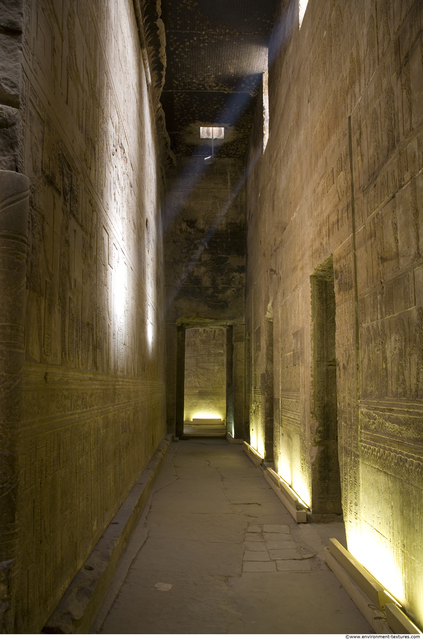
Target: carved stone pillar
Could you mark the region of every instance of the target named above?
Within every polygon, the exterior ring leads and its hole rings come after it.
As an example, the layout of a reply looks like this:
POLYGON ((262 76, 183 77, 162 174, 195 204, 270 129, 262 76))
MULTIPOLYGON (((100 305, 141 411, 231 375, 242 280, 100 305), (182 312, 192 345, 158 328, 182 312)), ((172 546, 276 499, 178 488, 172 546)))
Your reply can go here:
POLYGON ((0 633, 12 633, 12 593, 11 584, 16 563, 18 534, 16 516, 19 470, 18 465, 18 432, 22 411, 22 376, 24 361, 24 314, 28 224, 29 181, 26 176, 10 171, 0 171, 0 633))

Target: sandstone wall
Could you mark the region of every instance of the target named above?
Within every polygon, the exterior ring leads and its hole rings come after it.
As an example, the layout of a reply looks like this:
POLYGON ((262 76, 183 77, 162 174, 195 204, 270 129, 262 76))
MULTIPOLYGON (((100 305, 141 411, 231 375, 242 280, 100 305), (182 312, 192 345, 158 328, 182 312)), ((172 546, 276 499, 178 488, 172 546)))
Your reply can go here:
POLYGON ((29 234, 25 305, 25 358, 22 387, 22 414, 18 442, 19 491, 16 510, 18 552, 13 565, 12 593, 6 629, 18 632, 38 632, 164 436, 164 338, 162 334, 163 275, 160 209, 161 177, 148 71, 143 58, 132 0, 104 2, 100 0, 29 0, 1 3, 0 40, 6 40, 14 72, 0 82, 0 168, 18 170, 30 179, 29 234))
POLYGON ((233 367, 235 384, 233 389, 235 430, 242 436, 245 428, 244 359, 244 297, 245 275, 245 193, 243 179, 243 161, 236 159, 216 158, 212 165, 205 165, 202 157, 185 158, 177 157, 177 176, 169 181, 165 220, 166 297, 167 317, 167 402, 168 430, 174 430, 177 410, 176 374, 178 361, 176 331, 176 325, 197 327, 209 324, 214 325, 233 326, 233 367))
MULTIPOLYGON (((266 323, 273 319, 274 431, 273 444, 276 468, 315 512, 331 490, 315 480, 325 469, 324 457, 332 442, 321 421, 322 397, 318 390, 322 350, 316 342, 322 315, 322 294, 313 293, 313 279, 321 278, 327 263, 333 260, 333 285, 330 275, 326 281, 335 296, 335 342, 338 443, 343 509, 349 549, 401 602, 420 627, 423 623, 422 539, 421 520, 417 515, 423 510, 422 357, 423 304, 422 300, 423 174, 423 3, 411 0, 309 0, 301 30, 298 23, 298 0, 281 2, 281 16, 270 47, 270 140, 248 181, 248 223, 247 332, 251 366, 249 385, 252 444, 265 453, 265 378, 269 339, 266 323)), ((257 112, 251 155, 262 143, 262 116, 257 112)))

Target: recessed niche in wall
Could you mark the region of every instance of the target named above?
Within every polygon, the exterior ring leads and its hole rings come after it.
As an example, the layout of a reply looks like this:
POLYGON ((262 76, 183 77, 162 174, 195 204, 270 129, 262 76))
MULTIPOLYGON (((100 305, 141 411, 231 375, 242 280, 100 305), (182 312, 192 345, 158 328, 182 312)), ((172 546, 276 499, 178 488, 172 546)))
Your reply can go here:
POLYGON ((335 519, 342 514, 340 476, 338 454, 337 386, 336 371, 336 305, 335 301, 333 260, 332 255, 315 270, 311 278, 313 336, 313 370, 312 427, 314 431, 313 443, 316 448, 315 458, 312 464, 312 508, 314 517, 325 515, 326 520, 335 519))

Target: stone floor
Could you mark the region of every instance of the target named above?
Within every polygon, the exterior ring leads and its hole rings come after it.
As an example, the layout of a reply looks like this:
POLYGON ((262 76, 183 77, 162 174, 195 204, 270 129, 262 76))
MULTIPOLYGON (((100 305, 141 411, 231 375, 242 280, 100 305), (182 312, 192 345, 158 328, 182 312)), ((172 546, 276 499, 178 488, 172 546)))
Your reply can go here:
POLYGON ((169 634, 208 633, 277 633, 330 634, 373 633, 371 628, 325 563, 323 550, 330 536, 345 544, 343 524, 296 524, 265 480, 261 468, 256 468, 238 445, 229 445, 225 440, 197 439, 173 443, 157 481, 149 504, 134 533, 91 633, 165 633, 169 634))

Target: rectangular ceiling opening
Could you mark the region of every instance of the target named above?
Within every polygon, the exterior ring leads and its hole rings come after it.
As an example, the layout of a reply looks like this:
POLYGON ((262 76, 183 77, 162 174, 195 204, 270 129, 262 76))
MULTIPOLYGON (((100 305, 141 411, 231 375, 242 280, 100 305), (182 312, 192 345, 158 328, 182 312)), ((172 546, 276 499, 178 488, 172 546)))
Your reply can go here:
POLYGON ((205 127, 201 126, 200 129, 200 138, 205 139, 224 139, 224 127, 217 127, 213 126, 205 127))

